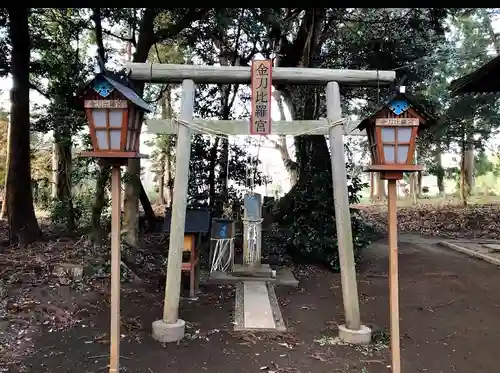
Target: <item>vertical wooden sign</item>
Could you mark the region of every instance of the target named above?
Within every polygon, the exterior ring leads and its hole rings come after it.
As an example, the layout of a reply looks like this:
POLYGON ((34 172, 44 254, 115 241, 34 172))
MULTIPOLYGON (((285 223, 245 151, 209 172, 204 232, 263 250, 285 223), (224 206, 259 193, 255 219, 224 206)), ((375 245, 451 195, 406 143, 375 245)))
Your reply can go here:
POLYGON ((251 103, 250 134, 255 135, 268 135, 271 131, 271 116, 272 70, 272 60, 253 60, 251 70, 251 103))

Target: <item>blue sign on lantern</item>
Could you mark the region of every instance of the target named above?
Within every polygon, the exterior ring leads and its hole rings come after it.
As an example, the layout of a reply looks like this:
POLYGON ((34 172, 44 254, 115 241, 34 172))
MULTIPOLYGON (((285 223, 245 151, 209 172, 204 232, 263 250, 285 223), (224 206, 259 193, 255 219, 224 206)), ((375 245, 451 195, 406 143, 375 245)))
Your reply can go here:
POLYGON ((107 80, 100 78, 102 79, 97 79, 93 82, 92 87, 101 97, 106 97, 110 95, 110 94, 114 89, 114 88, 107 80))
POLYGON ((392 111, 397 115, 399 115, 406 111, 410 106, 409 104, 406 100, 402 99, 394 99, 388 105, 391 110, 392 111))

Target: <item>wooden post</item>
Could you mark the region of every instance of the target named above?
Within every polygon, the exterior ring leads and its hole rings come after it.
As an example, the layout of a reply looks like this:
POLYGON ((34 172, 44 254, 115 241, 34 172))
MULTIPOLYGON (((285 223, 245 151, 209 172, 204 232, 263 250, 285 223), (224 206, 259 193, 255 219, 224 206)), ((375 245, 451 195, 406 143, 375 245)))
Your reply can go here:
POLYGON ((110 331, 110 364, 109 373, 119 373, 120 339, 120 280, 121 250, 121 169, 119 165, 113 165, 112 168, 112 214, 111 237, 111 300, 110 331))
MULTIPOLYGON (((335 207, 335 215, 337 234, 343 299, 345 315, 345 328, 356 331, 361 329, 360 313, 356 277, 349 203, 348 199, 347 176, 343 137, 344 132, 341 125, 335 125, 329 129, 329 137, 332 171, 333 191, 335 207)), ((337 82, 329 82, 327 85, 326 97, 327 103, 327 118, 331 120, 337 120, 341 118, 341 112, 339 86, 337 82)))
MULTIPOLYGON (((171 223, 166 281, 163 320, 166 324, 176 323, 178 319, 178 314, 180 295, 182 255, 184 240, 186 208, 187 202, 188 183, 190 154, 191 150, 191 129, 181 124, 178 129, 176 149, 176 160, 171 223)), ((195 87, 193 80, 184 80, 182 83, 182 93, 180 119, 189 122, 193 119, 195 87)))
POLYGON ((392 373, 401 373, 400 350, 399 312, 399 297, 398 274, 398 258, 397 235, 397 191, 396 180, 388 179, 388 219, 389 241, 389 276, 390 298, 390 333, 391 337, 392 373))

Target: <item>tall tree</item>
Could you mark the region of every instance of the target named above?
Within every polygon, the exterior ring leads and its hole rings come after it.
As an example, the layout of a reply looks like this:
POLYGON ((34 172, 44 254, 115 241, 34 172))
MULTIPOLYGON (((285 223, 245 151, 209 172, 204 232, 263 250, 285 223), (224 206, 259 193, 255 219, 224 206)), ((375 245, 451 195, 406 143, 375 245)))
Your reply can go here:
MULTIPOLYGON (((72 181, 73 161, 72 151, 73 147, 73 138, 83 127, 86 122, 81 110, 75 110, 73 100, 74 93, 85 81, 89 74, 88 66, 82 62, 80 44, 85 25, 85 21, 78 10, 67 8, 59 9, 39 9, 32 16, 30 21, 33 32, 33 44, 37 51, 36 72, 42 77, 46 78, 48 82, 43 89, 43 93, 49 101, 43 113, 34 118, 34 129, 43 133, 52 130, 54 139, 53 152, 53 211, 57 216, 59 221, 64 222, 68 232, 73 232, 76 227, 76 213, 73 201, 72 189, 73 185, 72 181)), ((40 92, 42 83, 37 81, 37 86, 40 92)))
POLYGON ((34 209, 31 185, 30 162, 30 60, 30 39, 28 19, 29 8, 13 7, 8 9, 9 33, 11 44, 11 69, 13 85, 11 91, 11 125, 9 147, 9 163, 7 180, 8 184, 7 188, 8 218, 11 235, 21 245, 27 245, 39 238, 40 232, 34 209))
MULTIPOLYGON (((408 84, 417 81, 432 71, 416 71, 413 62, 431 54, 440 38, 444 38, 443 21, 447 14, 447 10, 423 8, 377 8, 261 8, 258 15, 267 31, 267 37, 262 40, 263 54, 267 56, 279 56, 279 66, 286 67, 339 68, 385 70, 398 70, 399 79, 405 78, 408 84), (401 68, 409 65, 408 69, 401 68)), ((337 267, 336 239, 334 225, 330 156, 325 136, 303 135, 294 138, 298 175, 298 182, 280 202, 278 208, 280 213, 277 217, 287 224, 288 235, 294 239, 288 240, 289 248, 304 257, 311 258, 316 255, 333 267, 337 267), (316 218, 312 219, 311 210, 316 218)), ((326 114, 324 87, 290 86, 278 86, 294 120, 306 120, 317 119, 326 114)), ((352 89, 340 87, 345 103, 354 98, 367 100, 362 116, 372 112, 387 98, 394 93, 394 87, 380 89, 376 87, 352 89)), ((358 178, 349 179, 350 203, 356 202, 360 186, 358 178)), ((361 246, 358 240, 364 233, 354 214, 352 224, 356 238, 355 250, 361 246)), ((349 106, 344 106, 344 110, 349 111, 349 106)))
MULTIPOLYGON (((175 141, 175 135, 160 134, 146 145, 155 147, 150 157, 155 178, 158 190, 156 203, 161 204, 165 203, 169 208, 172 202, 173 188, 172 182, 173 178, 175 141)), ((187 51, 181 40, 179 43, 168 43, 157 45, 150 52, 149 61, 157 63, 164 63, 181 64, 185 62, 187 51)), ((162 86, 150 87, 151 96, 159 97, 158 101, 162 119, 169 119, 173 118, 173 108, 174 100, 173 91, 175 86, 171 84, 166 84, 162 86)), ((159 17, 161 23, 164 17, 159 17)))
POLYGON ((2 137, 1 141, 6 145, 2 152, 2 157, 0 157, 0 162, 3 162, 3 167, 1 170, 3 177, 3 182, 4 188, 3 193, 2 208, 0 214, 0 218, 3 219, 7 216, 7 172, 9 165, 9 150, 10 128, 10 123, 6 113, 0 110, 0 133, 2 137))
MULTIPOLYGON (((102 10, 102 14, 111 26, 122 25, 123 34, 118 35, 104 28, 103 33, 131 43, 136 48, 133 57, 133 62, 145 62, 152 46, 158 43, 169 41, 182 36, 185 31, 193 26, 194 22, 199 21, 209 13, 210 8, 175 8, 167 9, 157 8, 127 9, 107 8, 102 10), (162 28, 156 28, 156 21, 159 16, 165 17, 168 21, 162 28)), ((138 215, 139 210, 138 199, 141 192, 140 174, 141 168, 139 159, 134 159, 129 161, 127 168, 127 180, 124 199, 124 213, 123 230, 125 234, 124 238, 127 243, 133 246, 138 246, 138 215)), ((144 82, 137 82, 135 89, 142 95, 144 88, 144 82)))
MULTIPOLYGON (((216 9, 212 17, 205 20, 201 35, 197 35, 190 41, 199 43, 201 48, 194 48, 193 54, 201 59, 207 65, 218 64, 222 66, 237 66, 248 63, 256 53, 256 49, 245 46, 249 40, 247 29, 256 26, 249 10, 238 8, 221 9, 216 9)), ((209 206, 214 209, 215 216, 221 216, 224 205, 228 203, 230 191, 228 186, 231 148, 228 136, 217 136, 211 141, 208 153, 208 167, 209 171, 208 182, 209 206)), ((196 104, 199 114, 203 117, 207 118, 211 117, 226 120, 235 118, 233 108, 237 99, 240 95, 240 86, 236 84, 231 84, 212 86, 200 86, 200 94, 196 104)))
POLYGON ((438 124, 421 139, 419 148, 422 155, 427 158, 428 167, 438 178, 441 193, 444 170, 441 164, 440 153, 444 150, 449 150, 460 154, 459 175, 459 189, 462 202, 465 206, 473 188, 475 152, 482 150, 486 142, 490 137, 494 129, 498 127, 498 111, 495 106, 496 98, 492 96, 462 96, 451 98, 448 89, 449 80, 468 74, 483 64, 491 58, 491 51, 495 49, 496 36, 491 34, 491 22, 486 9, 474 9, 450 18, 450 22, 453 26, 447 42, 436 53, 437 61, 432 79, 427 80, 428 85, 425 91, 440 117, 438 124))

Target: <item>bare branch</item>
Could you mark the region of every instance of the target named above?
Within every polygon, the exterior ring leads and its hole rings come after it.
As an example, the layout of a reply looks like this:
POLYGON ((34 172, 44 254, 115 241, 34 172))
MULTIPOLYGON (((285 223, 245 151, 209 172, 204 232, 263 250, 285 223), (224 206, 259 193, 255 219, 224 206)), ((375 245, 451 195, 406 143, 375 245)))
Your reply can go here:
POLYGON ((280 150, 281 146, 276 140, 272 139, 267 135, 265 135, 265 137, 268 141, 272 143, 274 147, 278 150, 280 150))
POLYGON ((130 42, 135 48, 136 44, 136 41, 134 37, 128 37, 115 34, 112 32, 108 30, 104 29, 102 29, 102 33, 112 37, 116 38, 125 42, 130 42))
POLYGON ((96 38, 96 42, 98 49, 98 56, 100 60, 100 64, 102 64, 101 68, 104 69, 105 64, 107 60, 106 53, 103 41, 103 33, 101 13, 101 8, 92 8, 92 19, 94 23, 95 29, 94 28, 96 38))
POLYGON ((159 63, 161 64, 162 62, 160 56, 159 50, 158 48, 158 44, 156 43, 154 44, 156 55, 158 60, 158 64, 159 63))
POLYGON ((48 99, 50 99, 49 94, 44 91, 39 87, 33 83, 30 82, 29 84, 30 88, 36 91, 43 96, 48 99))
POLYGON ((154 35, 154 42, 158 42, 176 37, 178 34, 191 25, 191 23, 202 18, 207 15, 212 8, 199 8, 201 9, 194 8, 190 8, 186 15, 180 20, 174 24, 169 27, 158 30, 154 35))

